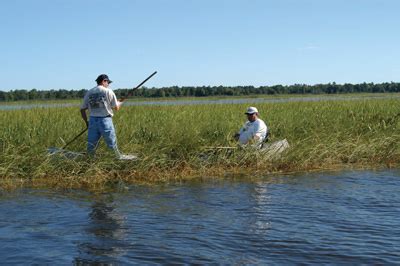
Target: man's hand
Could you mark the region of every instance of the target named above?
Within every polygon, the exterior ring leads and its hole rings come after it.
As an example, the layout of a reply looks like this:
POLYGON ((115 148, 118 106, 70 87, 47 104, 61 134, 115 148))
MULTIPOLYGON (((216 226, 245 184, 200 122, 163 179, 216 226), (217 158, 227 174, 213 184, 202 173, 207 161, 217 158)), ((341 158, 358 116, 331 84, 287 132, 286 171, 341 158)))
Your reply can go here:
POLYGON ((121 107, 123 103, 123 101, 121 101, 117 100, 116 106, 114 108, 117 112, 121 107))
POLYGON ((81 112, 81 116, 86 125, 86 128, 90 127, 89 126, 88 120, 86 112, 87 108, 83 109, 81 109, 80 112, 81 112))
POLYGON ((240 133, 235 133, 233 137, 236 141, 238 141, 240 136, 240 133))

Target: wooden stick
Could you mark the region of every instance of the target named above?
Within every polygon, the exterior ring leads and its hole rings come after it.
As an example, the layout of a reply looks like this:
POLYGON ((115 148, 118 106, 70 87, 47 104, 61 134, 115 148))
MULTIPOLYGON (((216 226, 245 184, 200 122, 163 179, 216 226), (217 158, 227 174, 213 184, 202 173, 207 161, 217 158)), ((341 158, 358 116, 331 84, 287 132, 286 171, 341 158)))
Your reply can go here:
POLYGON ((237 147, 227 147, 222 146, 218 147, 202 147, 205 149, 237 149, 237 147))
POLYGON ((129 96, 131 96, 134 91, 143 85, 143 84, 157 73, 157 71, 154 72, 148 77, 138 85, 136 87, 129 91, 128 95, 127 96, 120 99, 119 101, 122 102, 126 100, 129 96))
POLYGON ((87 128, 86 128, 82 131, 75 137, 63 146, 62 149, 65 149, 68 145, 74 141, 89 129, 87 128))

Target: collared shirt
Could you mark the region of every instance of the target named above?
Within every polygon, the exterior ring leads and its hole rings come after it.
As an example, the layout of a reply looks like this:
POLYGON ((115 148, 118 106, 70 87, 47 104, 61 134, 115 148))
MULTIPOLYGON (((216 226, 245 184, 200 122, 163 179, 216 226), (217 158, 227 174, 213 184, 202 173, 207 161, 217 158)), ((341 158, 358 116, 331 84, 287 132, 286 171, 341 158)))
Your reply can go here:
POLYGON ((247 144, 250 140, 254 140, 254 137, 258 137, 255 140, 255 145, 258 146, 262 144, 262 143, 265 139, 266 138, 268 129, 264 121, 258 118, 253 122, 247 121, 241 129, 240 128, 239 135, 240 133, 239 139, 239 143, 243 145, 247 144))
POLYGON ((112 108, 117 107, 117 98, 114 92, 110 89, 106 88, 100 85, 91 89, 85 94, 83 102, 80 109, 89 109, 90 116, 96 117, 100 117, 113 116, 113 112, 112 108))

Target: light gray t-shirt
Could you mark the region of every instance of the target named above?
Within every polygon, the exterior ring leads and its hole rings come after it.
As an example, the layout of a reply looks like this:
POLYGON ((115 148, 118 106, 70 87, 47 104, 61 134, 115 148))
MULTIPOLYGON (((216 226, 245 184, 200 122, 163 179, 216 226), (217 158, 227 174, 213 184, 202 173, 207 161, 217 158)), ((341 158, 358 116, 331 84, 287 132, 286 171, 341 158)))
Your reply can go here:
POLYGON ((256 136, 258 137, 258 138, 254 144, 257 146, 261 145, 264 140, 265 140, 267 133, 268 129, 264 121, 258 118, 253 122, 247 121, 244 125, 240 130, 240 134, 239 139, 240 144, 244 145, 246 144, 256 136))
POLYGON ((100 117, 113 116, 113 112, 112 108, 116 107, 118 102, 115 93, 111 90, 100 85, 91 89, 85 94, 83 102, 80 109, 89 109, 90 116, 96 117, 100 117))

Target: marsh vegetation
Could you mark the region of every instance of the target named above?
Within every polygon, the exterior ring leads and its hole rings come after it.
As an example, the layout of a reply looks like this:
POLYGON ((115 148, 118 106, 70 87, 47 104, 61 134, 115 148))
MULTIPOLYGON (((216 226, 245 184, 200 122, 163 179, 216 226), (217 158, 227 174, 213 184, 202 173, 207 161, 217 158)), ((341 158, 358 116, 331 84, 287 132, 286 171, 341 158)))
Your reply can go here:
MULTIPOLYGON (((273 159, 264 157, 255 151, 249 150, 233 149, 213 151, 206 161, 198 155, 208 151, 204 147, 231 147, 235 145, 231 137, 246 119, 243 112, 249 104, 209 104, 169 106, 125 106, 114 117, 120 151, 125 153, 136 154, 141 158, 136 161, 117 161, 101 142, 95 159, 84 157, 72 160, 57 156, 49 156, 46 149, 50 147, 61 147, 83 129, 84 125, 79 116, 79 111, 77 107, 57 108, 37 108, 25 110, 0 111, 0 125, 2 129, 0 133, 0 172, 2 188, 22 185, 98 189, 133 182, 150 182, 223 175, 227 173, 243 172, 252 174, 263 173, 303 171, 349 167, 397 166, 400 161, 399 98, 365 99, 336 101, 257 103, 261 117, 269 126, 272 140, 287 139, 292 147, 283 156, 273 159)), ((84 135, 67 147, 70 151, 86 151, 86 136, 84 135)))

